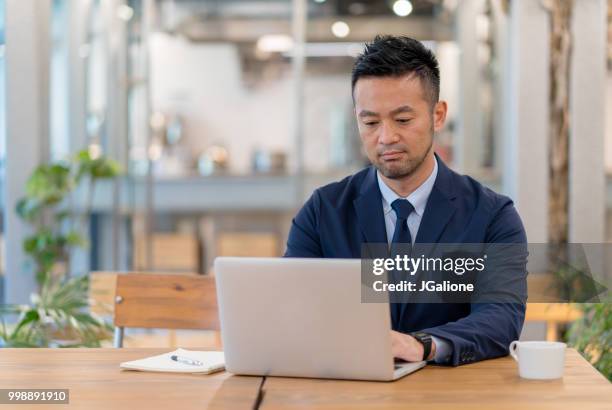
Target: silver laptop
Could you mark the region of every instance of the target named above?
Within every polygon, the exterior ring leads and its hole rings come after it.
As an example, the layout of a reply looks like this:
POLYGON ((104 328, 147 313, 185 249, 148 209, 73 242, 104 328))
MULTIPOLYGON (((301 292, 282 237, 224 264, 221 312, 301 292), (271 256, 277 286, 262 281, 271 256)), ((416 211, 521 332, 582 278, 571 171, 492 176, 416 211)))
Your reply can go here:
POLYGON ((385 381, 398 379, 425 366, 426 362, 395 364, 391 350, 389 305, 384 303, 361 303, 360 259, 243 258, 235 257, 219 257, 214 262, 222 337, 227 370, 234 374, 369 380, 385 381))

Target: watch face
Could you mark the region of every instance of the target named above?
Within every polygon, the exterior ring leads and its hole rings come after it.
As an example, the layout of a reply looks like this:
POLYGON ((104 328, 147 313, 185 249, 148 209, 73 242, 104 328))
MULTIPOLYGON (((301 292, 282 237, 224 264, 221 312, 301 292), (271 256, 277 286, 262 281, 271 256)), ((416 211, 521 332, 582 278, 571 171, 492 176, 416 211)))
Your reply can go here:
POLYGON ((414 337, 420 340, 432 339, 430 338, 432 337, 428 334, 421 332, 417 332, 413 334, 414 337))

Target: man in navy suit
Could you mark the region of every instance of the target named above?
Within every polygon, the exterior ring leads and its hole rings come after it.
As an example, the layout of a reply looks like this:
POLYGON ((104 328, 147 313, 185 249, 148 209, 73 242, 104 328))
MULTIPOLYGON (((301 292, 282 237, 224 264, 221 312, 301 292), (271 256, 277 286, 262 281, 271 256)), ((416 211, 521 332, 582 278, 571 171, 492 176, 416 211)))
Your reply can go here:
MULTIPOLYGON (((478 243, 489 244, 526 243, 525 230, 511 200, 484 187, 472 178, 455 173, 444 164, 433 150, 433 134, 443 128, 447 112, 447 102, 439 100, 440 75, 437 61, 433 53, 416 40, 405 37, 377 36, 356 60, 352 73, 352 90, 356 117, 363 146, 372 166, 342 180, 317 189, 292 221, 285 257, 360 258, 363 243, 478 243)), ((409 361, 431 360, 441 364, 458 365, 508 354, 508 345, 518 338, 524 321, 525 303, 414 303, 391 307, 392 325, 391 335, 393 356, 409 361)), ((526 281, 526 257, 513 261, 517 279, 526 281)))

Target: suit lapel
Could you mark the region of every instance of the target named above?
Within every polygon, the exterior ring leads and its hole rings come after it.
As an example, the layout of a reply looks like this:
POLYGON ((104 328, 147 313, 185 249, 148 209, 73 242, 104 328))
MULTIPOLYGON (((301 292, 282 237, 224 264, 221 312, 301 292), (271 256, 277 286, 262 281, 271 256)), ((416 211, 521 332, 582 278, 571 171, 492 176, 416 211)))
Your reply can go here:
POLYGON ((423 217, 421 221, 415 242, 418 243, 437 243, 451 218, 456 211, 456 207, 454 203, 456 196, 453 187, 451 172, 440 159, 436 155, 438 162, 438 174, 426 205, 423 217))
POLYGON ((423 217, 421 221, 415 242, 429 244, 438 242, 446 226, 455 212, 456 208, 451 200, 434 187, 428 200, 423 217))
POLYGON ((357 217, 358 224, 363 235, 366 243, 387 243, 385 223, 382 206, 382 197, 378 185, 375 168, 371 167, 365 179, 360 191, 360 196, 355 199, 353 203, 357 217))

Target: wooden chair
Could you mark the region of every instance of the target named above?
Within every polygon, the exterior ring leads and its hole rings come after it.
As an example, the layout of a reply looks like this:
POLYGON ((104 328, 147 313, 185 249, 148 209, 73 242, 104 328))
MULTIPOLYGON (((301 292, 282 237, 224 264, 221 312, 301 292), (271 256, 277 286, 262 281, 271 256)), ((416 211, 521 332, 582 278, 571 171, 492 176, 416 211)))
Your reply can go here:
MULTIPOLYGON (((117 275, 115 299, 114 322, 115 328, 114 347, 123 347, 124 327, 145 328, 219 330, 218 311, 214 278, 208 276, 194 275, 166 275, 154 273, 126 273, 117 275)), ((217 331, 217 341, 221 341, 217 331)))

